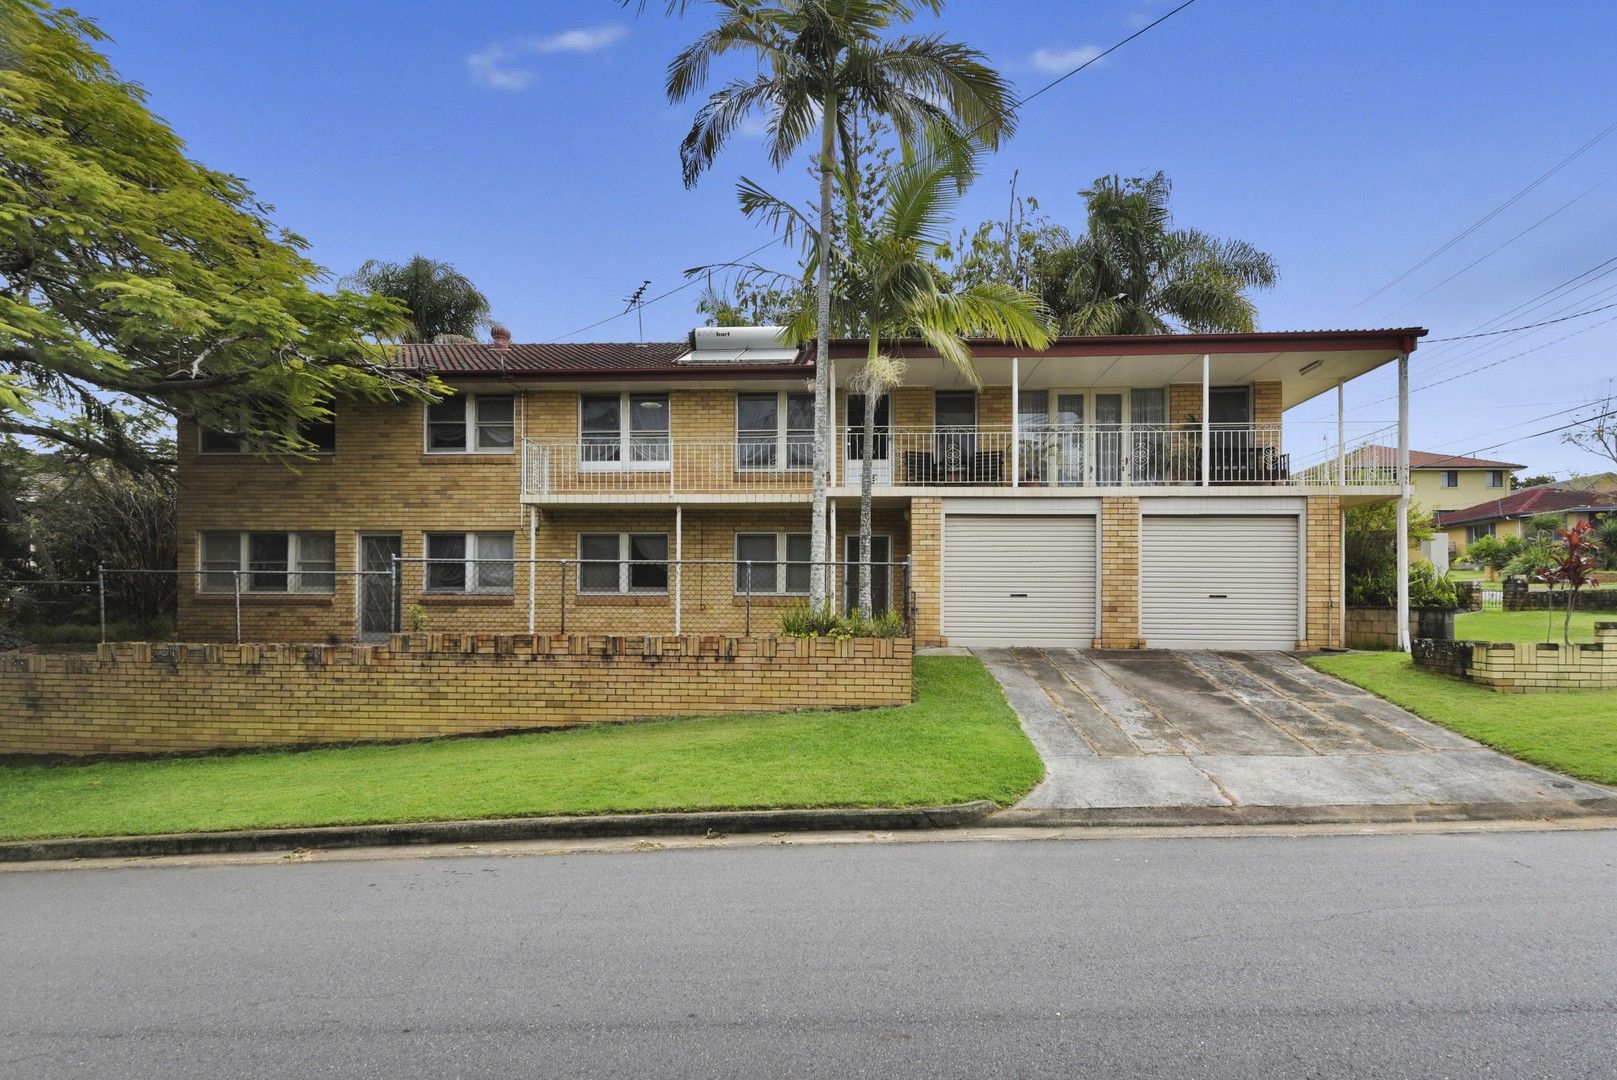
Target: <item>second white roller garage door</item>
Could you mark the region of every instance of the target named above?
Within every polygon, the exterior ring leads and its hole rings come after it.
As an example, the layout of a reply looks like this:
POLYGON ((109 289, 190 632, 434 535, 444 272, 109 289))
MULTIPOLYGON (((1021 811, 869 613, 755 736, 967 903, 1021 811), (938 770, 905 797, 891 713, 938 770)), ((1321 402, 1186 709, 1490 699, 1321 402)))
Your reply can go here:
POLYGON ((1095 628, 1096 530, 1093 516, 1022 515, 1010 516, 948 514, 945 520, 944 587, 944 633, 952 644, 972 646, 1054 646, 1088 648, 1095 628))
POLYGON ((1294 516, 1199 516, 1157 515, 1142 518, 1141 631, 1149 648, 1294 650, 1298 640, 1300 572, 1298 518, 1294 516))

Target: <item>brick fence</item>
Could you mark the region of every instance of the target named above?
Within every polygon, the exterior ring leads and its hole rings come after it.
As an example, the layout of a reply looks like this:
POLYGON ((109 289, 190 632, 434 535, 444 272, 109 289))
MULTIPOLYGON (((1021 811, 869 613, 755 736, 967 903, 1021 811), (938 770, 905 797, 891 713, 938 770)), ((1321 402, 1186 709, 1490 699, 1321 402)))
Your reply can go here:
POLYGON ((70 755, 180 751, 403 739, 668 716, 905 704, 911 700, 911 642, 907 639, 802 639, 786 637, 663 637, 404 634, 381 646, 103 644, 95 655, 0 653, 0 753, 70 755))
POLYGON ((1581 689, 1617 689, 1617 622, 1601 622, 1596 624, 1596 642, 1579 644, 1416 640, 1412 645, 1414 663, 1423 669, 1458 677, 1501 692, 1528 693, 1581 689))
MULTIPOLYGON (((1502 584, 1502 606, 1505 611, 1565 611, 1566 589, 1532 590, 1524 579, 1506 579, 1502 584)), ((1585 588, 1579 591, 1575 610, 1602 613, 1617 613, 1617 587, 1605 586, 1597 588, 1585 588)))

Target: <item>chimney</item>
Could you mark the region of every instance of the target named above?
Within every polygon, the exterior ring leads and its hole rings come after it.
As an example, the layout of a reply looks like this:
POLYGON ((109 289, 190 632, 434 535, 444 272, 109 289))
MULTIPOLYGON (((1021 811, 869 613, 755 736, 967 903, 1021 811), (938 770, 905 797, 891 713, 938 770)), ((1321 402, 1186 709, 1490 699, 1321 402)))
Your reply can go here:
POLYGON ((511 333, 504 325, 495 324, 490 331, 493 348, 504 352, 510 348, 511 333))

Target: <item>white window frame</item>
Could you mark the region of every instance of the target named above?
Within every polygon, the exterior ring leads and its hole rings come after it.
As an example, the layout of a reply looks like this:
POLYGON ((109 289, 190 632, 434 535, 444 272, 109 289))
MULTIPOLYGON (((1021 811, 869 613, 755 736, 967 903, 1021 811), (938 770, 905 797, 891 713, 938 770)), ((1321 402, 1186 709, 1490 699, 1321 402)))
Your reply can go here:
POLYGON ((464 429, 465 445, 460 448, 434 448, 431 444, 431 402, 423 405, 422 447, 425 454, 441 456, 504 456, 514 454, 516 450, 518 426, 517 396, 514 392, 486 393, 456 391, 448 397, 461 399, 465 402, 462 419, 464 429), (507 399, 511 401, 512 446, 485 448, 479 444, 479 428, 485 425, 479 421, 478 402, 483 399, 507 399))
MULTIPOLYGON (((755 596, 779 595, 784 596, 806 596, 808 592, 807 583, 803 589, 792 589, 788 587, 788 566, 807 566, 811 569, 813 565, 805 560, 792 560, 788 559, 789 537, 799 537, 812 542, 812 532, 786 532, 752 531, 737 531, 733 540, 734 572, 732 576, 735 596, 748 595, 748 590, 741 587, 739 582, 744 561, 740 551, 743 537, 773 537, 775 544, 775 557, 771 562, 775 575, 775 588, 769 591, 751 590, 750 595, 755 596)), ((761 562, 754 560, 754 567, 761 562)))
POLYGON ((671 415, 671 395, 666 391, 637 391, 618 391, 618 459, 611 461, 590 460, 586 448, 583 413, 585 397, 613 397, 612 391, 579 391, 576 402, 577 458, 579 471, 666 471, 670 469, 673 450, 671 415), (631 428, 631 398, 661 398, 669 423, 664 433, 667 456, 661 459, 635 460, 634 438, 631 428))
POLYGON ((1506 487, 1505 470, 1489 470, 1486 479, 1486 486, 1491 489, 1501 489, 1506 487))
POLYGON ((1467 545, 1471 544, 1484 537, 1496 535, 1496 525, 1492 522, 1486 522, 1467 526, 1467 545))
POLYGON ((1459 470, 1451 469, 1446 470, 1440 470, 1440 487, 1444 489, 1454 489, 1459 487, 1459 470))
POLYGON ((328 596, 335 593, 336 562, 335 533, 321 530, 277 530, 271 529, 237 530, 199 530, 197 548, 198 593, 231 594, 235 591, 235 575, 239 571, 242 593, 271 596, 305 595, 328 596), (286 570, 253 571, 251 567, 251 536, 284 536, 287 540, 286 570), (235 536, 237 555, 234 566, 228 569, 209 566, 206 551, 209 536, 235 536), (306 538, 315 536, 330 538, 332 557, 328 569, 306 569, 303 548, 306 538), (285 574, 288 583, 285 589, 259 588, 254 585, 255 573, 285 574), (209 574, 230 575, 231 585, 209 584, 209 574))
POLYGON ((671 546, 668 533, 651 531, 617 532, 579 532, 574 543, 577 560, 574 582, 576 594, 582 596, 619 596, 624 595, 665 596, 669 593, 668 581, 672 576, 671 546), (598 563, 606 561, 597 559, 585 560, 582 550, 585 537, 601 537, 616 536, 618 545, 617 568, 617 586, 615 590, 585 587, 583 582, 584 562, 598 563), (630 570, 635 563, 664 566, 665 582, 662 588, 630 588, 630 570), (663 560, 631 560, 630 556, 633 537, 662 537, 665 553, 663 560))
POLYGON ((431 595, 513 595, 515 587, 515 532, 503 530, 478 530, 461 532, 457 530, 435 530, 423 533, 423 557, 422 592, 431 595), (432 567, 452 560, 435 559, 431 554, 432 540, 437 537, 461 536, 464 545, 463 566, 463 586, 459 588, 430 585, 432 567), (480 542, 483 537, 503 537, 510 541, 512 555, 510 559, 484 559, 477 554, 480 542), (508 564, 511 568, 509 581, 485 584, 483 569, 487 563, 508 564))
MULTIPOLYGON (((781 390, 775 391, 774 462, 768 465, 743 464, 741 449, 743 432, 740 426, 741 400, 743 396, 760 397, 767 396, 771 391, 749 391, 737 390, 734 397, 735 464, 737 472, 806 472, 812 470, 812 429, 807 430, 810 441, 810 462, 799 465, 790 464, 790 430, 788 423, 788 399, 793 396, 813 398, 811 392, 781 390)), ((763 434, 761 430, 747 432, 748 436, 757 437, 763 434)))

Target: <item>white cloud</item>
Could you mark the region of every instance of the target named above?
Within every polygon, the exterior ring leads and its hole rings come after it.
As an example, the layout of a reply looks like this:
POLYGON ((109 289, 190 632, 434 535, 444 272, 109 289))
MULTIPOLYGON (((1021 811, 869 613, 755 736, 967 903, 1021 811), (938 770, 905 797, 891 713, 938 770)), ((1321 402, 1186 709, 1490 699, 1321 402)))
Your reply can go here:
POLYGON ((593 27, 569 29, 549 36, 530 39, 527 43, 528 48, 537 53, 571 52, 576 53, 590 53, 609 47, 623 38, 627 32, 625 27, 618 25, 601 25, 593 27))
POLYGON ((489 89, 505 91, 519 91, 531 86, 538 73, 522 61, 527 57, 557 53, 588 54, 608 48, 626 36, 628 30, 620 25, 608 25, 568 29, 551 35, 526 38, 508 43, 496 43, 467 56, 468 71, 475 82, 489 89))
POLYGON ((1100 46, 1085 45, 1066 49, 1037 49, 1030 58, 1031 65, 1039 71, 1051 74, 1064 74, 1085 63, 1096 59, 1103 51, 1100 46))

